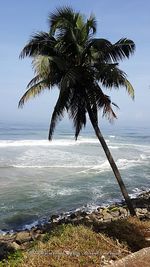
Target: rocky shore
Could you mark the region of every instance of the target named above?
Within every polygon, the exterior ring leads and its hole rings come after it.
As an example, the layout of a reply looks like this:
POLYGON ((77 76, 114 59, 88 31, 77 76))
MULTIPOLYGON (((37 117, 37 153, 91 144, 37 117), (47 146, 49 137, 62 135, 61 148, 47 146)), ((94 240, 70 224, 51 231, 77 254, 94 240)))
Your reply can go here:
MULTIPOLYGON (((102 207, 97 208, 96 210, 90 213, 83 211, 77 211, 68 215, 62 215, 64 216, 56 215, 52 215, 47 223, 34 227, 30 230, 25 230, 10 234, 0 235, 0 260, 6 257, 10 252, 14 252, 19 249, 23 250, 29 248, 34 241, 38 240, 42 240, 46 232, 50 232, 59 225, 64 224, 70 224, 70 223, 75 225, 82 224, 89 226, 98 225, 100 230, 106 228, 108 223, 115 220, 124 219, 128 217, 129 213, 126 206, 124 202, 120 203, 111 205, 110 206, 102 207)), ((133 204, 136 210, 137 217, 143 220, 150 220, 150 190, 149 192, 145 192, 141 194, 136 198, 132 199, 133 204)), ((149 234, 146 236, 147 240, 150 240, 150 229, 149 234)))

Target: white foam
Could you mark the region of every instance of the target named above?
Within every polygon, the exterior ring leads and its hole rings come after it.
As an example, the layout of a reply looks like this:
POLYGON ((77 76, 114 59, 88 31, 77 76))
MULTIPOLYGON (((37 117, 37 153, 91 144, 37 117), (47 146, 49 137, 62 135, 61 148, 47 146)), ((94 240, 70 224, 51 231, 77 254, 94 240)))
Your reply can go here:
POLYGON ((145 160, 150 159, 150 155, 140 154, 140 158, 145 161, 145 160))
MULTIPOLYGON (((1 140, 0 143, 0 147, 18 147, 27 146, 31 147, 40 146, 71 146, 83 144, 99 144, 99 142, 97 138, 85 138, 81 137, 76 141, 73 139, 53 139, 52 141, 44 140, 1 140)), ((108 143, 109 143, 109 140, 104 140, 108 143)))
POLYGON ((119 149, 119 147, 117 146, 109 146, 110 149, 119 149))
POLYGON ((117 143, 119 142, 115 143, 116 144, 120 146, 120 148, 123 147, 127 147, 138 148, 144 150, 142 149, 146 150, 145 149, 149 151, 150 149, 150 145, 137 144, 129 143, 124 143, 126 142, 122 143, 117 143))
POLYGON ((115 136, 113 135, 109 135, 110 138, 115 138, 115 136))
POLYGON ((140 159, 127 159, 121 158, 123 159, 118 159, 117 162, 118 166, 120 169, 124 169, 138 165, 140 165, 143 161, 140 159))
POLYGON ((133 191, 133 193, 129 194, 131 198, 135 198, 140 195, 140 194, 145 193, 150 191, 150 188, 146 188, 138 189, 140 188, 135 188, 131 191, 133 191))
POLYGON ((9 232, 1 230, 0 231, 0 235, 4 235, 3 236, 7 234, 9 232))
POLYGON ((62 196, 68 196, 78 192, 80 191, 78 189, 64 188, 65 189, 58 190, 56 194, 62 196))
POLYGON ((40 185, 39 188, 39 192, 51 198, 55 198, 55 197, 57 198, 59 196, 69 196, 75 194, 79 192, 79 189, 75 188, 66 187, 54 186, 50 185, 47 183, 40 185))
MULTIPOLYGON (((59 164, 57 164, 57 161, 53 160, 48 165, 47 162, 47 158, 48 156, 42 158, 44 159, 46 158, 46 161, 41 160, 41 158, 36 158, 36 156, 34 156, 34 161, 32 158, 28 160, 28 157, 21 161, 20 157, 19 160, 21 162, 17 162, 16 164, 9 165, 8 167, 21 168, 33 168, 37 169, 48 168, 58 168, 75 169, 82 168, 78 171, 81 172, 85 173, 94 172, 103 172, 111 170, 108 160, 106 159, 100 161, 96 161, 94 157, 88 157, 86 156, 81 158, 77 155, 75 154, 73 158, 70 153, 68 154, 64 154, 64 152, 60 158, 59 154, 59 164)), ((140 154, 133 158, 119 158, 116 162, 117 165, 119 169, 124 169, 136 166, 144 163, 145 164, 149 164, 149 160, 150 156, 145 154, 140 154)), ((55 158, 53 154, 53 159, 55 158)), ((116 146, 115 149, 117 149, 116 146)))
POLYGON ((39 222, 37 219, 35 222, 34 220, 34 222, 29 224, 25 224, 20 230, 30 230, 34 227, 38 226, 39 222))
POLYGON ((18 147, 27 146, 31 147, 32 145, 32 147, 39 146, 56 146, 56 145, 60 146, 73 145, 73 142, 75 143, 75 141, 70 141, 60 140, 51 141, 51 142, 47 140, 19 140, 15 141, 11 140, 3 140, 5 141, 0 141, 0 147, 18 147))
POLYGON ((92 165, 12 165, 12 167, 17 168, 40 168, 38 169, 45 168, 72 168, 70 169, 75 168, 86 168, 84 167, 88 168, 92 168, 94 166, 92 165))
MULTIPOLYGON (((119 169, 125 169, 129 168, 142 164, 144 161, 145 163, 145 158, 140 157, 140 158, 135 159, 131 159, 121 158, 116 161, 116 163, 119 169)), ((111 168, 109 163, 106 159, 105 161, 98 163, 100 164, 95 165, 90 168, 87 169, 81 172, 89 173, 92 172, 99 173, 107 171, 109 171, 111 168)))
POLYGON ((37 146, 71 146, 82 144, 94 144, 98 143, 98 140, 93 138, 90 139, 86 138, 82 138, 76 141, 74 140, 70 140, 62 139, 49 141, 47 140, 1 140, 0 143, 0 147, 17 147, 28 146, 32 147, 37 146))

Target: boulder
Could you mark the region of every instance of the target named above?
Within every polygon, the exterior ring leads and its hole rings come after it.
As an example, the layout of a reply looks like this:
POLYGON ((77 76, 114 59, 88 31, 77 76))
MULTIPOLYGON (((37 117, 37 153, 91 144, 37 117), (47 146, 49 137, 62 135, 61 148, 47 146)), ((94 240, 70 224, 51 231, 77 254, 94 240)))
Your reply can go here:
POLYGON ((9 247, 13 249, 13 250, 17 250, 20 249, 20 245, 15 242, 13 242, 9 244, 9 247))
POLYGON ((103 220, 106 222, 111 222, 113 218, 113 216, 106 210, 104 210, 103 213, 103 220))
POLYGON ((69 219, 73 219, 77 218, 78 215, 76 213, 72 213, 69 217, 69 219))
POLYGON ((97 209, 99 213, 102 213, 104 209, 105 208, 99 207, 97 209))
POLYGON ((117 218, 117 220, 120 214, 120 212, 116 210, 117 211, 110 211, 110 214, 114 217, 112 218, 117 218))
POLYGON ((109 267, 141 267, 139 266, 148 267, 150 266, 150 247, 142 249, 137 252, 131 254, 123 258, 122 259, 115 262, 111 262, 113 263, 106 266, 109 267))
POLYGON ((125 217, 129 215, 129 213, 126 208, 120 207, 119 208, 119 212, 121 216, 121 217, 125 217))
POLYGON ((16 237, 15 242, 20 245, 20 244, 24 244, 22 243, 28 242, 32 240, 32 237, 29 232, 23 231, 18 233, 17 233, 16 237))
POLYGON ((51 222, 55 223, 59 221, 60 217, 59 215, 52 215, 50 219, 51 222))

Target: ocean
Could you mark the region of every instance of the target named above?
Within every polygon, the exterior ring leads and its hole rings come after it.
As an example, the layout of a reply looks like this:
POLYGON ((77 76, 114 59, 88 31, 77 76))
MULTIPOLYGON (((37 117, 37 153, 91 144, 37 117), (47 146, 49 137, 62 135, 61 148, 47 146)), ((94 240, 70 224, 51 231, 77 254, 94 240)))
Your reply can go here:
MULTIPOLYGON (((109 204, 121 200, 122 196, 120 190, 102 149, 92 130, 85 130, 79 137, 78 141, 75 142, 73 132, 67 127, 63 127, 58 130, 54 136, 53 141, 49 142, 47 138, 48 133, 47 126, 37 125, 29 125, 24 126, 18 123, 12 125, 0 123, 0 232, 13 231, 31 227, 39 223, 43 223, 53 214, 62 214, 74 211, 80 209, 90 211, 94 210, 97 206, 109 204)), ((150 129, 139 127, 117 128, 102 129, 105 139, 110 149, 120 171, 125 184, 130 195, 133 196, 144 190, 150 189, 150 129)))

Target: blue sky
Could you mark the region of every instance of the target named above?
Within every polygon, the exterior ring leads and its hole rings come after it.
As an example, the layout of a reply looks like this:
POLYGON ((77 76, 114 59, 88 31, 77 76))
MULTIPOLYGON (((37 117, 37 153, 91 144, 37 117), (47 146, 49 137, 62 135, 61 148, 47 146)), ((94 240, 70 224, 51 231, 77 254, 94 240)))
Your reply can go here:
POLYGON ((1 64, 0 73, 0 122, 24 122, 28 123, 35 122, 40 122, 49 123, 50 116, 57 96, 57 90, 53 91, 51 95, 47 92, 43 93, 40 97, 29 101, 22 110, 17 108, 19 99, 25 91, 26 85, 33 76, 33 73, 30 59, 19 60, 19 55, 22 49, 29 39, 32 34, 39 30, 48 31, 47 17, 49 13, 54 11, 56 7, 69 5, 84 14, 88 17, 93 12, 97 19, 98 27, 97 36, 108 39, 113 42, 123 37, 131 38, 136 43, 136 53, 128 60, 126 60, 119 65, 128 75, 128 78, 135 89, 135 102, 131 100, 123 88, 118 91, 105 91, 120 108, 118 112, 118 120, 115 124, 136 126, 137 125, 150 125, 150 118, 149 114, 150 110, 150 23, 150 0, 128 0, 124 1, 116 0, 97 0, 93 1, 89 0, 74 0, 70 1, 60 0, 28 0, 24 1, 16 0, 6 0, 1 2, 0 11, 0 60, 1 64))

